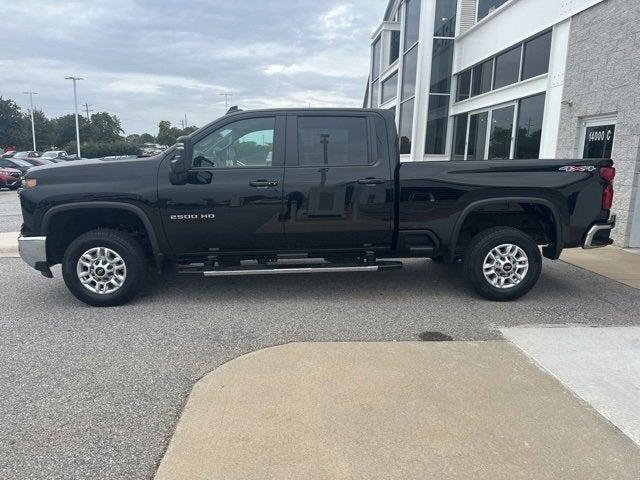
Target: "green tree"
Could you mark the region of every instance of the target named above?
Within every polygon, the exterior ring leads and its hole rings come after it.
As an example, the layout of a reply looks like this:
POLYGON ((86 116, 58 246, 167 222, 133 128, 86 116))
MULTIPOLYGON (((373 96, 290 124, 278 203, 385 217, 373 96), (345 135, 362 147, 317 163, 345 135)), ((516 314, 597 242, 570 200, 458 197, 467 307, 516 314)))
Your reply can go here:
POLYGON ((31 143, 30 130, 25 130, 24 117, 18 105, 13 100, 0 98, 0 147, 10 146, 14 146, 19 149, 25 149, 30 148, 31 143))
MULTIPOLYGON (((72 114, 68 114, 57 118, 53 121, 54 127, 54 141, 55 145, 60 146, 66 145, 73 143, 74 146, 69 153, 75 152, 76 135, 75 122, 75 116, 72 114)), ((86 140, 92 139, 93 138, 91 125, 87 119, 79 115, 79 126, 81 143, 86 140)))
POLYGON ((149 143, 155 143, 156 140, 155 137, 148 133, 142 133, 144 134, 140 135, 140 144, 149 143))
POLYGON ((137 134, 131 134, 126 137, 126 141, 131 144, 135 145, 139 145, 141 144, 140 137, 141 139, 141 135, 137 134))
MULTIPOLYGON (((39 151, 45 151, 50 149, 55 146, 54 133, 51 122, 41 110, 34 110, 34 121, 36 137, 36 146, 39 151)), ((24 129, 28 135, 31 135, 31 119, 29 114, 26 114, 23 118, 24 129)), ((32 148, 32 144, 31 146, 28 148, 32 148)))
POLYGON ((111 142, 122 141, 121 133, 124 133, 121 127, 121 123, 117 116, 105 112, 102 112, 91 115, 91 134, 90 139, 96 142, 108 143, 111 142))

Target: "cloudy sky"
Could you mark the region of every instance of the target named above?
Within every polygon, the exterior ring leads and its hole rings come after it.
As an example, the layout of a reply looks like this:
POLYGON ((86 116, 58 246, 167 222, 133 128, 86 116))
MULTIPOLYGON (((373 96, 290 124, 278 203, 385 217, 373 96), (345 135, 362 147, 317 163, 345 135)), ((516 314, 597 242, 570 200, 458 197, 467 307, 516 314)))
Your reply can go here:
POLYGON ((157 122, 164 119, 176 124, 187 114, 189 123, 200 126, 224 114, 224 97, 217 94, 224 91, 234 93, 231 102, 243 108, 327 106, 361 106, 367 77, 370 36, 382 19, 387 0, 106 0, 82 1, 56 0, 3 1, 3 19, 0 31, 0 95, 14 99, 26 109, 29 98, 21 92, 28 90, 37 91, 36 106, 51 117, 73 112, 72 82, 63 80, 65 76, 74 75, 87 79, 78 84, 79 103, 89 102, 95 111, 108 111, 119 116, 126 133, 157 132, 157 122))

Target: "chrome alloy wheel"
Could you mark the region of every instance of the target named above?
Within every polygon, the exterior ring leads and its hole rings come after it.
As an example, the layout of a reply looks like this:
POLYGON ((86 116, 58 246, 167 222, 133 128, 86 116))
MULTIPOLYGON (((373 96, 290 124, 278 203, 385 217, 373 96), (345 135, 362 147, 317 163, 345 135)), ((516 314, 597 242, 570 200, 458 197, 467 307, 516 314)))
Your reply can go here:
POLYGON ((485 258, 483 264, 483 273, 488 282, 493 286, 500 289, 509 289, 517 286, 523 281, 529 270, 529 260, 527 255, 519 246, 512 244, 503 244, 492 249, 485 258))
POLYGON ((112 294, 122 287, 126 279, 127 272, 125 262, 119 254, 109 248, 101 247, 95 247, 82 254, 77 263, 77 275, 80 281, 85 288, 93 293, 100 295, 112 294))

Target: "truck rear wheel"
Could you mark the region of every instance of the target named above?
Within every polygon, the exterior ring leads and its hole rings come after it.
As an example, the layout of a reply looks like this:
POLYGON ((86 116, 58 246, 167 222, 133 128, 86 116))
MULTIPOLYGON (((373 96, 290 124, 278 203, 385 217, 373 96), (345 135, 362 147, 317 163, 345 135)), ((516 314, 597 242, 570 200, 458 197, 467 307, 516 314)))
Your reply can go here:
POLYGON ((137 294, 142 286, 147 273, 147 259, 143 248, 131 235, 117 230, 99 229, 85 233, 73 241, 66 250, 62 264, 62 272, 65 283, 73 295, 84 303, 94 306, 107 307, 125 304, 137 294))
POLYGON ((506 227, 496 227, 484 231, 478 234, 473 238, 465 252, 464 261, 465 274, 477 292, 485 298, 496 301, 509 301, 517 299, 528 293, 536 284, 540 276, 542 265, 542 256, 536 243, 529 235, 517 229, 506 227))

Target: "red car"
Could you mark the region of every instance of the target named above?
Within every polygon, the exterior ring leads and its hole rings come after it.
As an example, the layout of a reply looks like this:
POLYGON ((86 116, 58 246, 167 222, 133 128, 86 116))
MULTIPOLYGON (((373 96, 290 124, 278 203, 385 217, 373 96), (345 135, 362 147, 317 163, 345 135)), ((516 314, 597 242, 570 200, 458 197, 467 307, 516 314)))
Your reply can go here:
POLYGON ((15 190, 20 187, 22 183, 21 176, 21 171, 16 169, 10 168, 0 168, 0 188, 8 188, 11 190, 15 190))

